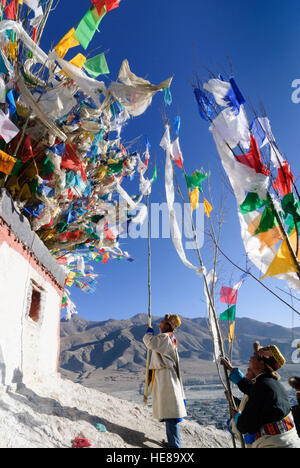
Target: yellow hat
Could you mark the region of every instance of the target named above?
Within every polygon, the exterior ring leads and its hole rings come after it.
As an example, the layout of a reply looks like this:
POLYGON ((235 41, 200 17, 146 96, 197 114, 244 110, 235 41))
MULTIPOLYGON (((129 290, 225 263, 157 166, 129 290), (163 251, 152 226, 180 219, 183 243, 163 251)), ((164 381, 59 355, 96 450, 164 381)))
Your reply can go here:
POLYGON ((272 368, 276 368, 276 370, 277 370, 283 366, 286 362, 285 358, 284 357, 281 353, 276 345, 272 345, 264 347, 261 346, 259 342, 255 342, 254 345, 254 350, 263 356, 267 358, 273 358, 275 362, 272 364, 270 361, 269 363, 272 368))
POLYGON ((179 316, 177 315, 166 314, 165 318, 168 322, 172 328, 173 330, 181 325, 181 320, 179 316))
POLYGON ((278 369, 282 367, 286 362, 285 358, 284 357, 279 350, 276 345, 271 345, 269 348, 272 354, 272 355, 276 362, 278 366, 278 369))

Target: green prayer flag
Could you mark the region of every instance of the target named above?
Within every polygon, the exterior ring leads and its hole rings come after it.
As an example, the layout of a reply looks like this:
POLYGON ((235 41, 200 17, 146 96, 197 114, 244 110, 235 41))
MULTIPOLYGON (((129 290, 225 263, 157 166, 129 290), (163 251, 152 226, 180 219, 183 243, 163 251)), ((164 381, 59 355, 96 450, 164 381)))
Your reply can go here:
POLYGON ((202 182, 207 178, 207 174, 201 172, 197 170, 190 176, 189 175, 185 175, 186 180, 188 188, 192 190, 198 187, 201 192, 203 192, 202 187, 202 182))
POLYGON ((269 206, 266 206, 263 212, 258 228, 255 232, 255 236, 261 233, 266 232, 273 228, 273 227, 278 226, 278 222, 276 218, 274 209, 271 205, 267 205, 269 206))
POLYGON ((219 320, 224 321, 233 321, 235 320, 236 310, 236 306, 234 305, 233 305, 227 309, 227 310, 220 314, 219 320))
POLYGON ((267 201, 268 200, 261 200, 256 192, 249 192, 247 195, 246 199, 244 201, 240 206, 240 212, 244 215, 259 209, 260 208, 266 205, 267 201))
POLYGON ((93 37, 102 19, 106 13, 106 8, 104 14, 100 18, 95 15, 91 9, 89 9, 80 22, 78 26, 75 31, 75 35, 77 39, 85 50, 87 48, 93 37))
POLYGON ((283 209, 284 215, 286 218, 289 214, 293 216, 294 222, 298 223, 300 220, 300 206, 299 201, 295 199, 295 197, 293 193, 288 193, 290 194, 285 195, 281 202, 282 209, 283 209))
POLYGON ((108 68, 108 67, 104 53, 101 54, 96 56, 89 59, 84 63, 83 67, 91 77, 96 78, 100 75, 103 74, 109 74, 110 72, 108 68))
POLYGON ((153 176, 152 177, 154 183, 157 179, 157 166, 156 165, 154 167, 153 176))

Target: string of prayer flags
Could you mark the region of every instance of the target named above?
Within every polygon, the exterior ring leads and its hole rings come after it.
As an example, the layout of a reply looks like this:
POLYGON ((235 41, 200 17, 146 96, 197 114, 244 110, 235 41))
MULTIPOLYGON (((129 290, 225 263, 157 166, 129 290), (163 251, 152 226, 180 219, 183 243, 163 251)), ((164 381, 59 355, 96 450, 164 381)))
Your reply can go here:
POLYGON ((77 38, 75 34, 75 30, 73 27, 59 42, 54 48, 58 56, 63 59, 67 53, 69 49, 80 45, 80 43, 77 38))
POLYGON ((231 305, 227 310, 220 314, 219 320, 222 321, 235 321, 236 313, 236 307, 235 305, 231 305))
POLYGON ((86 60, 84 64, 83 63, 83 67, 88 74, 94 78, 97 78, 99 75, 104 74, 109 74, 110 72, 108 68, 108 67, 104 53, 102 53, 90 59, 86 60))
POLYGON ((0 172, 2 172, 6 174, 6 175, 10 175, 15 164, 17 160, 13 157, 4 152, 5 151, 0 150, 0 172))
POLYGON ((77 39, 84 49, 87 49, 101 21, 106 13, 106 6, 104 6, 101 11, 100 16, 98 13, 96 8, 89 9, 80 22, 78 26, 75 31, 75 35, 77 39))

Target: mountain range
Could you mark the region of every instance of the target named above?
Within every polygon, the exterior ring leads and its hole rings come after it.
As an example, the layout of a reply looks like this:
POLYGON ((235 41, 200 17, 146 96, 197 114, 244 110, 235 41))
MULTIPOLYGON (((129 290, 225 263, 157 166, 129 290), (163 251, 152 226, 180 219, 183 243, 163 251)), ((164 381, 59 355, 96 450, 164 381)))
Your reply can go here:
MULTIPOLYGON (((66 377, 90 387, 103 388, 109 387, 109 383, 113 384, 121 379, 125 386, 125 381, 134 382, 145 373, 146 349, 142 340, 147 328, 147 315, 139 314, 125 320, 89 321, 74 315, 70 321, 61 321, 61 338, 60 371, 66 377)), ((212 342, 208 327, 206 318, 196 318, 192 319, 182 317, 182 324, 176 333, 178 341, 182 372, 184 380, 197 383, 208 382, 214 382, 216 375, 216 371, 213 363, 212 342)), ((289 364, 286 368, 293 374, 296 369, 296 365, 292 363, 292 353, 296 350, 292 346, 292 342, 296 339, 300 339, 300 328, 289 329, 272 323, 265 323, 247 318, 236 319, 235 336, 232 355, 232 361, 240 366, 246 366, 253 349, 253 343, 258 340, 263 345, 273 344, 277 345, 289 364)), ((161 319, 153 316, 152 323, 155 333, 159 332, 158 326, 161 319)), ((228 327, 226 322, 221 324, 224 337, 228 336, 228 327)), ((224 341, 228 346, 228 340, 224 341)))

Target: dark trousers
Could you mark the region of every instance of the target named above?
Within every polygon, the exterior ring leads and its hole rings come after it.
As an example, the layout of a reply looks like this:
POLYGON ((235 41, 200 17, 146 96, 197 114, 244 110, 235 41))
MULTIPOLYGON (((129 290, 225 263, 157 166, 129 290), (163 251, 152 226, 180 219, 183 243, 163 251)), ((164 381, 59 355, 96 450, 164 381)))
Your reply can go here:
POLYGON ((166 420, 165 421, 166 427, 166 431, 168 443, 168 447, 173 448, 181 448, 181 439, 179 423, 176 419, 168 419, 166 420))

